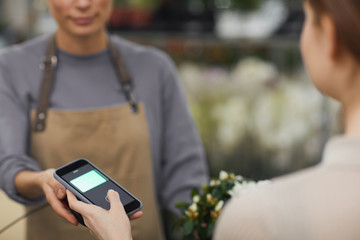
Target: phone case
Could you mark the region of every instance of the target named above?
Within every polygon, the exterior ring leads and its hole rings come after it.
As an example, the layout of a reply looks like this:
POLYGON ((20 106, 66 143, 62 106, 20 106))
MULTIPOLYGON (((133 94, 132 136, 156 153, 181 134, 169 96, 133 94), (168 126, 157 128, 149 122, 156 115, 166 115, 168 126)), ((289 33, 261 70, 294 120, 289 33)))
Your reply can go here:
POLYGON ((94 204, 91 202, 85 197, 80 193, 76 189, 61 178, 57 173, 59 170, 67 167, 77 162, 78 161, 85 161, 95 169, 105 176, 115 184, 119 186, 122 190, 128 194, 137 201, 140 203, 139 207, 130 212, 127 213, 128 216, 130 216, 136 212, 141 210, 143 205, 141 201, 129 192, 123 187, 114 180, 111 178, 100 169, 93 164, 88 160, 84 158, 80 158, 73 161, 59 168, 54 171, 54 178, 62 184, 65 188, 69 190, 80 200, 84 202, 90 204, 94 204))

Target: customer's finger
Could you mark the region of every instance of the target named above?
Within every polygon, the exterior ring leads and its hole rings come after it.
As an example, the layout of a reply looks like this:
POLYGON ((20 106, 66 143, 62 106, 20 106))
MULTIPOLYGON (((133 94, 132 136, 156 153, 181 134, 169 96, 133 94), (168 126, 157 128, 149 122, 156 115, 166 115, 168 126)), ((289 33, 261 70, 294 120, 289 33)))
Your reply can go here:
MULTIPOLYGON (((126 214, 123 206, 120 199, 119 193, 113 190, 109 190, 108 193, 108 198, 110 202, 111 208, 112 209, 116 209, 116 211, 118 211, 122 214, 126 214)), ((134 220, 139 218, 144 214, 140 211, 135 213, 130 216, 129 217, 130 220, 134 220)))
POLYGON ((120 199, 119 193, 115 191, 111 189, 110 189, 107 194, 107 197, 110 203, 110 209, 117 211, 124 212, 125 214, 125 211, 120 199))
POLYGON ((69 204, 69 207, 73 210, 83 215, 85 215, 90 210, 92 206, 81 201, 77 200, 77 199, 73 193, 70 191, 68 190, 66 191, 69 204))

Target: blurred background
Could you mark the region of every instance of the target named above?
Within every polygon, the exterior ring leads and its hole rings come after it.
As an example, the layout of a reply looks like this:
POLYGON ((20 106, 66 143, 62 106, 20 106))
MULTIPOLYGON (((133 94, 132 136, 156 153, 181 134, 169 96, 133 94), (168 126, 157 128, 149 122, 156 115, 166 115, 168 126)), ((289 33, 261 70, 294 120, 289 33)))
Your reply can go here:
MULTIPOLYGON (((302 0, 114 0, 115 7, 108 25, 109 31, 135 42, 156 47, 168 53, 175 62, 188 97, 189 103, 204 144, 210 169, 211 176, 217 176, 220 170, 227 170, 254 179, 268 179, 310 166, 319 162, 325 142, 330 136, 341 132, 340 123, 339 105, 321 95, 313 86, 304 68, 299 49, 299 38, 304 18, 302 11, 302 0)), ((45 0, 0 0, 0 47, 20 42, 41 34, 52 32, 56 29, 56 25, 49 15, 45 0)))
MULTIPOLYGON (((115 7, 108 26, 110 32, 139 43, 154 46, 167 52, 175 62, 184 85, 193 114, 205 146, 212 176, 215 176, 222 169, 233 171, 238 174, 257 179, 272 178, 311 165, 319 161, 323 146, 327 138, 339 131, 337 104, 325 98, 313 88, 304 68, 299 50, 299 38, 304 18, 301 0, 114 0, 115 7)), ((0 0, 0 47, 20 42, 38 35, 53 32, 57 26, 49 15, 45 0, 0 0)))

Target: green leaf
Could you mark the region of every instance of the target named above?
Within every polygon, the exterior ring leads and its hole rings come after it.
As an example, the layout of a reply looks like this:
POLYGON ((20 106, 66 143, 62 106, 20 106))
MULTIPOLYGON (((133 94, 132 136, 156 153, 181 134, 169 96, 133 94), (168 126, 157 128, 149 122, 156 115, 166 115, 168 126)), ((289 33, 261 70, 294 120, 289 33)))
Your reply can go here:
POLYGON ((188 208, 189 207, 189 203, 185 202, 178 202, 178 204, 177 202, 175 206, 180 209, 183 208, 188 208))
POLYGON ((215 222, 211 222, 213 223, 210 223, 207 229, 207 235, 206 233, 208 239, 209 238, 213 235, 214 228, 215 226, 215 222))
POLYGON ((183 227, 183 231, 185 236, 192 234, 194 226, 194 225, 193 221, 186 221, 183 227))
POLYGON ((198 233, 199 237, 201 240, 206 239, 207 227, 206 225, 205 227, 199 226, 198 229, 198 233))
POLYGON ((194 189, 192 193, 192 197, 194 197, 196 195, 200 195, 199 192, 199 190, 198 189, 194 189))
POLYGON ((206 192, 207 194, 207 190, 208 186, 206 184, 202 184, 202 188, 205 194, 206 192))

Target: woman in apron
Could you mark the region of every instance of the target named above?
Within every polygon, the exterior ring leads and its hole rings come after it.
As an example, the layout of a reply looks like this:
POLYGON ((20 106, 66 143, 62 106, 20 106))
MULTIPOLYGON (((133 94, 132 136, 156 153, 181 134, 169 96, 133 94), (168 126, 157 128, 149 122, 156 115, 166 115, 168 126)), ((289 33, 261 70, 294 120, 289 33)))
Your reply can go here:
POLYGON ((87 158, 140 199, 143 203, 143 218, 132 222, 132 234, 135 239, 164 239, 164 233, 159 209, 165 208, 174 212, 176 202, 190 200, 190 191, 207 181, 207 170, 200 140, 186 103, 183 91, 179 84, 175 68, 167 56, 155 49, 134 44, 115 36, 109 36, 106 31, 106 24, 112 9, 112 0, 48 0, 50 11, 59 25, 55 35, 42 36, 18 46, 11 47, 0 53, 0 126, 2 130, 0 137, 0 187, 13 199, 27 205, 27 211, 31 211, 46 198, 50 206, 29 217, 27 223, 27 239, 90 239, 89 229, 75 226, 78 222, 60 201, 66 195, 65 190, 52 176, 53 170, 77 158, 87 158))

